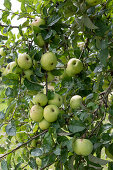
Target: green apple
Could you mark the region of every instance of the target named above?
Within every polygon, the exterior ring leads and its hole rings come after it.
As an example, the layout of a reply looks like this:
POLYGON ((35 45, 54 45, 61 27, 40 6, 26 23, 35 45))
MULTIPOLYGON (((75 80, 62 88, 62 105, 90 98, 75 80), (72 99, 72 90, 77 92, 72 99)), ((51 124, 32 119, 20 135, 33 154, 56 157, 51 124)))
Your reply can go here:
POLYGON ((37 37, 37 44, 39 47, 43 47, 45 44, 44 40, 43 39, 41 34, 40 33, 37 37))
POLYGON ((19 55, 17 60, 19 67, 25 70, 29 69, 32 65, 32 60, 30 56, 28 54, 24 53, 19 55))
POLYGON ((3 48, 0 48, 0 55, 4 57, 5 55, 6 57, 6 54, 3 48))
POLYGON ((56 121, 59 113, 59 108, 55 105, 47 105, 44 109, 44 117, 48 122, 52 122, 56 121))
POLYGON ((45 106, 47 104, 48 100, 46 95, 42 93, 38 93, 37 95, 33 97, 33 103, 36 104, 40 105, 41 106, 45 106))
POLYGON ((38 157, 36 157, 36 162, 39 167, 41 167, 42 163, 42 160, 38 157))
POLYGON ((45 25, 45 20, 39 17, 37 17, 31 24, 32 28, 34 27, 38 27, 37 28, 38 33, 40 31, 40 27, 41 25, 45 25))
POLYGON ((3 75, 8 75, 6 74, 12 73, 13 69, 16 65, 16 62, 14 61, 12 62, 10 62, 7 66, 3 73, 3 75))
MULTIPOLYGON (((47 72, 47 82, 49 82, 53 81, 55 76, 50 72, 47 72)), ((46 81, 46 74, 44 77, 44 81, 46 81)))
POLYGON ((53 99, 49 100, 48 103, 50 105, 55 105, 59 107, 62 105, 63 101, 62 97, 58 94, 56 93, 55 92, 53 99))
POLYGON ((93 6, 97 5, 102 1, 100 0, 86 0, 86 2, 89 6, 93 6))
POLYGON ((24 76, 22 77, 29 79, 27 80, 31 80, 30 76, 33 75, 33 71, 29 69, 24 71, 24 76))
MULTIPOLYGON (((105 148, 105 153, 110 159, 113 159, 113 154, 111 154, 111 151, 113 151, 113 143, 112 144, 110 144, 108 148, 105 148)), ((113 153, 113 152, 112 153, 113 153)))
POLYGON ((70 100, 70 106, 72 109, 76 109, 80 108, 80 107, 82 103, 82 97, 78 95, 73 96, 70 100))
POLYGON ((83 66, 82 62, 78 59, 74 58, 72 58, 68 61, 67 65, 66 72, 68 76, 72 77, 79 73, 83 70, 83 66))
POLYGON ((93 149, 93 145, 91 141, 87 139, 76 139, 73 144, 73 148, 74 152, 78 155, 87 156, 91 153, 93 149))
POLYGON ((43 108, 42 107, 38 105, 34 105, 34 107, 33 105, 30 111, 30 116, 33 121, 40 122, 42 120, 43 116, 43 108))
POLYGON ((57 59, 55 54, 51 52, 46 52, 48 53, 43 54, 41 58, 41 62, 40 60, 42 68, 47 71, 51 71, 52 70, 56 67, 57 63, 57 59))
POLYGON ((40 129, 44 130, 49 128, 50 124, 51 123, 46 120, 44 118, 40 123, 39 121, 39 125, 40 129))

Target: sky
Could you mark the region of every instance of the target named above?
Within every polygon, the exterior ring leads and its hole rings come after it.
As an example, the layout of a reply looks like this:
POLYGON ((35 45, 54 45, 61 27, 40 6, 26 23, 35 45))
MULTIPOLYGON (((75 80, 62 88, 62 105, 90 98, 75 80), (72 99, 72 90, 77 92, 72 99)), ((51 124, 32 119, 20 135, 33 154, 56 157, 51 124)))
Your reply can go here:
MULTIPOLYGON (((13 12, 20 11, 21 3, 16 0, 10 0, 12 5, 11 10, 13 12)), ((21 19, 17 20, 17 16, 15 16, 12 21, 12 25, 14 26, 18 26, 18 25, 23 23, 24 21, 24 19, 21 19)), ((3 6, 4 0, 0 0, 0 9, 5 9, 4 4, 3 6)), ((18 29, 13 29, 13 33, 17 34, 18 33, 18 29)), ((1 14, 1 10, 0 12, 1 14)))

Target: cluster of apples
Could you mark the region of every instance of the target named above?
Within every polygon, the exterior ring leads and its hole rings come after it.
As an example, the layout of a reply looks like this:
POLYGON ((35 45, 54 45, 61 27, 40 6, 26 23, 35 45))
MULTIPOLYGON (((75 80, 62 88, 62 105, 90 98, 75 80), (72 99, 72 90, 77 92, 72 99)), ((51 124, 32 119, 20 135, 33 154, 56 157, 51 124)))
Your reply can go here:
POLYGON ((30 111, 30 116, 32 120, 39 123, 39 125, 40 129, 44 130, 49 128, 49 127, 51 123, 56 121, 60 112, 59 107, 62 105, 63 101, 62 97, 59 94, 55 93, 54 92, 54 97, 52 99, 48 100, 47 96, 44 94, 40 92, 41 93, 39 93, 33 97, 33 101, 34 105, 32 107, 30 111))

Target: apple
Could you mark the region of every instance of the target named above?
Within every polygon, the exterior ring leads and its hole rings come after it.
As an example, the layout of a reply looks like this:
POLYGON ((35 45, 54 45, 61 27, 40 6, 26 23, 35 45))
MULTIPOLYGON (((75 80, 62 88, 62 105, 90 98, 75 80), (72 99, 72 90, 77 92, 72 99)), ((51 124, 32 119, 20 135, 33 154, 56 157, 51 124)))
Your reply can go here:
POLYGON ((57 59, 55 54, 51 52, 46 52, 48 53, 43 54, 41 58, 41 62, 40 60, 42 68, 47 71, 51 71, 52 70, 56 67, 57 63, 57 59))
MULTIPOLYGON (((47 82, 49 82, 53 81, 55 76, 50 72, 47 72, 47 82)), ((44 77, 44 81, 46 81, 46 74, 44 77)))
POLYGON ((30 56, 28 54, 24 53, 19 55, 17 60, 19 67, 25 70, 29 69, 32 65, 32 60, 30 56))
POLYGON ((73 144, 73 148, 74 152, 78 155, 87 156, 91 153, 93 149, 93 145, 91 141, 87 139, 76 139, 73 144))
POLYGON ((45 44, 44 40, 43 39, 41 34, 40 33, 37 37, 37 44, 39 47, 43 47, 45 44))
POLYGON ((14 61, 12 62, 10 62, 7 66, 3 73, 3 75, 8 75, 6 74, 12 73, 13 68, 16 66, 16 62, 14 61))
POLYGON ((70 100, 70 106, 72 109, 76 109, 80 108, 80 107, 82 103, 82 97, 78 95, 73 96, 70 100))
POLYGON ((47 105, 44 109, 44 117, 48 122, 52 122, 56 121, 59 113, 59 108, 55 105, 47 105))
POLYGON ((83 66, 82 62, 78 59, 74 58, 72 58, 68 61, 67 65, 66 72, 68 76, 72 77, 79 73, 83 70, 83 66))
POLYGON ((4 57, 5 55, 6 57, 6 54, 3 48, 0 48, 0 55, 4 57))
POLYGON ((38 33, 40 31, 40 27, 41 25, 45 25, 45 20, 39 17, 37 17, 31 24, 32 28, 34 27, 38 27, 37 28, 38 33))
POLYGON ((50 105, 55 105, 59 107, 62 105, 63 101, 62 97, 58 94, 56 93, 55 92, 53 99, 49 100, 48 103, 50 105))
POLYGON ((50 124, 51 123, 46 120, 44 118, 40 123, 39 121, 39 125, 40 129, 44 130, 49 128, 50 124))
POLYGON ((38 157, 36 157, 36 162, 39 167, 41 167, 42 163, 42 160, 38 157))
MULTIPOLYGON (((113 143, 109 145, 109 147, 108 148, 105 148, 105 153, 110 159, 113 159, 113 154, 112 155, 110 151, 113 151, 113 143)), ((113 153, 113 152, 112 152, 113 153)))
POLYGON ((89 6, 93 6, 97 5, 102 1, 100 0, 86 0, 86 2, 89 6))
POLYGON ((47 104, 48 100, 46 95, 42 93, 38 93, 37 95, 33 97, 33 103, 36 104, 40 105, 41 106, 45 106, 47 104))
POLYGON ((33 105, 30 111, 30 116, 33 121, 40 122, 42 120, 43 116, 43 108, 42 107, 38 105, 34 105, 34 107, 33 105))
POLYGON ((24 71, 24 76, 22 77, 29 79, 27 80, 31 80, 30 76, 33 75, 33 71, 29 69, 24 71))

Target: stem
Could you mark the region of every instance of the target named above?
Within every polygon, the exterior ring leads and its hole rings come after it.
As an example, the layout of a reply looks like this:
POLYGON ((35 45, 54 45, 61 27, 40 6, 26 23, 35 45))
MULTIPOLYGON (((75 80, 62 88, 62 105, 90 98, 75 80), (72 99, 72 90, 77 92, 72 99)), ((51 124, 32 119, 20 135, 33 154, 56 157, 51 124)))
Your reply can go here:
POLYGON ((24 143, 20 145, 11 151, 1 156, 0 159, 2 159, 11 153, 15 152, 17 150, 25 145, 26 145, 34 139, 35 139, 40 136, 46 133, 48 130, 43 131, 42 133, 40 133, 37 135, 31 138, 31 139, 24 143))
POLYGON ((19 28, 19 26, 6 25, 4 25, 0 23, 0 26, 5 27, 9 27, 10 26, 12 28, 19 28))

